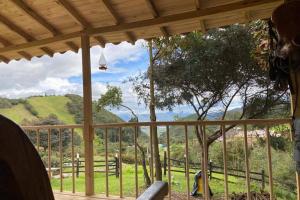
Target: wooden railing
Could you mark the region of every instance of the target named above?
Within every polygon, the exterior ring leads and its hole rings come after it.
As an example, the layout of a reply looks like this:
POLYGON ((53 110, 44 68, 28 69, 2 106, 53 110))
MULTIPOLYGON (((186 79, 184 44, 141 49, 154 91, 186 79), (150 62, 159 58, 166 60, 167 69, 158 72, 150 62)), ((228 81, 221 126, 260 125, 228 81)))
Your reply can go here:
MULTIPOLYGON (((245 157, 245 179, 247 195, 247 199, 250 200, 251 191, 250 190, 250 181, 249 152, 247 136, 248 132, 247 129, 249 125, 258 125, 265 128, 265 134, 267 151, 268 177, 270 199, 275 199, 273 184, 272 161, 270 138, 270 127, 272 126, 286 124, 291 125, 291 119, 254 119, 252 120, 211 121, 189 121, 167 122, 114 123, 106 124, 97 124, 93 125, 93 131, 102 130, 103 132, 104 151, 105 165, 105 194, 108 198, 110 196, 109 171, 108 164, 109 166, 109 130, 113 129, 117 131, 118 136, 116 141, 119 154, 119 197, 124 197, 123 191, 122 150, 123 146, 122 141, 122 129, 129 128, 134 131, 132 135, 133 139, 134 155, 135 160, 134 167, 135 197, 138 197, 141 193, 138 180, 138 147, 137 141, 140 128, 144 128, 143 130, 149 130, 150 162, 149 160, 150 176, 153 183, 154 179, 153 146, 152 140, 153 136, 153 128, 155 127, 159 128, 164 127, 166 135, 167 166, 170 166, 167 170, 167 178, 169 185, 169 199, 172 199, 172 185, 171 180, 172 172, 170 161, 170 127, 182 127, 183 129, 185 156, 185 165, 186 173, 189 174, 190 169, 189 162, 189 128, 202 128, 203 148, 204 161, 203 170, 208 172, 208 162, 207 133, 207 128, 211 126, 218 127, 221 131, 221 138, 223 149, 223 158, 224 164, 223 168, 224 180, 224 199, 229 199, 228 177, 226 135, 225 127, 233 125, 243 128, 244 147, 245 157)), ((25 131, 35 131, 36 135, 37 135, 35 143, 39 151, 40 138, 38 133, 42 130, 48 130, 48 164, 47 166, 50 178, 51 176, 51 139, 50 135, 52 130, 59 130, 60 179, 60 191, 64 191, 63 186, 63 172, 62 134, 62 129, 67 129, 71 130, 71 152, 72 174, 72 192, 76 192, 75 183, 74 129, 82 129, 82 125, 59 125, 57 126, 29 126, 23 127, 25 131)), ((203 173, 204 185, 204 199, 209 199, 208 173, 203 173)), ((186 199, 190 199, 191 188, 190 187, 190 176, 186 176, 186 199)), ((198 169, 202 169, 200 165, 198 169)))

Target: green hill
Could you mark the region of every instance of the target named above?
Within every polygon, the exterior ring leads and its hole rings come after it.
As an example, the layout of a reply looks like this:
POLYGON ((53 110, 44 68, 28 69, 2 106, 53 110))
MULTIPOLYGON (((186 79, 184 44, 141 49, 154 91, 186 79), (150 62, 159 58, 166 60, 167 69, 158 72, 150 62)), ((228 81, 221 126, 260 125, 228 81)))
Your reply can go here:
POLYGON ((34 109, 38 112, 38 117, 44 118, 48 116, 50 115, 48 114, 55 114, 58 118, 61 122, 62 121, 67 124, 75 124, 75 120, 73 115, 69 112, 67 107, 67 103, 71 101, 68 97, 62 96, 49 96, 45 97, 34 97, 28 98, 28 103, 32 105, 34 109))
POLYGON ((4 108, 0 109, 0 114, 1 114, 14 121, 19 124, 25 119, 30 120, 28 121, 36 120, 37 118, 37 117, 33 115, 27 110, 23 104, 17 104, 19 105, 15 105, 9 108, 4 108))
MULTIPOLYGON (((25 120, 30 122, 36 120, 47 117, 51 114, 56 115, 59 120, 66 124, 75 124, 82 123, 82 97, 75 95, 66 95, 64 96, 46 96, 30 97, 26 99, 10 99, 0 98, 0 114, 1 114, 11 119, 17 123, 22 124, 25 120)), ((93 114, 95 123, 121 122, 124 121, 114 114, 108 111, 104 110, 103 111, 95 112, 93 114)), ((95 102, 94 105, 94 112, 95 110, 95 102)))

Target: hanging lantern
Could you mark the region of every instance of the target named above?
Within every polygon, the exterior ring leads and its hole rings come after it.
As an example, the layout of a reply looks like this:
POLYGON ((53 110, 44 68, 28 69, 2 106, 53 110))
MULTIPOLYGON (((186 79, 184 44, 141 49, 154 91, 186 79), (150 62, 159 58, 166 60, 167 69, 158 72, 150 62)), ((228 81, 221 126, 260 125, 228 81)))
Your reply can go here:
POLYGON ((103 52, 102 51, 99 61, 99 70, 104 70, 104 71, 108 69, 106 60, 103 52))

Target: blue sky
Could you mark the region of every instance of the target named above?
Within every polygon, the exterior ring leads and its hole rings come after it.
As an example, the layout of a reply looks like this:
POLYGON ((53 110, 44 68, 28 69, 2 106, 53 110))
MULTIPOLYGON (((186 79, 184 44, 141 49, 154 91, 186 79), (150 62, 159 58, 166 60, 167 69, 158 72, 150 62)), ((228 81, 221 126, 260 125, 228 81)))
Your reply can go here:
MULTIPOLYGON (((30 61, 23 60, 17 61, 12 61, 8 64, 0 63, 0 96, 11 98, 25 98, 34 95, 43 95, 49 93, 59 95, 63 95, 68 93, 72 93, 82 95, 81 51, 77 53, 69 52, 62 54, 55 54, 53 58, 46 56, 39 58, 34 58, 30 61)), ((143 104, 139 104, 137 96, 129 83, 124 84, 123 81, 130 77, 146 71, 149 63, 148 51, 145 40, 138 40, 134 46, 126 42, 120 43, 119 45, 107 44, 104 49, 99 46, 91 48, 92 91, 94 100, 98 99, 106 90, 106 84, 118 86, 122 89, 124 104, 134 109, 137 114, 141 117, 142 121, 148 121, 148 110, 143 104), (98 68, 98 62, 102 51, 106 58, 108 66, 108 71, 100 71, 98 68)), ((191 113, 191 109, 187 105, 176 108, 173 112, 157 110, 158 120, 172 120, 175 115, 183 116, 191 113)), ((111 111, 122 117, 123 119, 128 120, 131 115, 125 110, 120 110, 114 109, 111 111)))

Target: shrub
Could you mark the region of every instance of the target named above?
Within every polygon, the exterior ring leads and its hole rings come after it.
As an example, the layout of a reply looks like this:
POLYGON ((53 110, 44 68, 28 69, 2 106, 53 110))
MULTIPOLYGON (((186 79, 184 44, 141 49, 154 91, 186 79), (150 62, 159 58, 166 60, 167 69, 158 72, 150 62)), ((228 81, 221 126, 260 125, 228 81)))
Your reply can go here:
POLYGON ((25 108, 33 115, 35 116, 39 116, 38 115, 37 109, 36 111, 35 109, 28 101, 24 101, 24 103, 23 103, 25 108))

